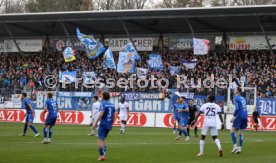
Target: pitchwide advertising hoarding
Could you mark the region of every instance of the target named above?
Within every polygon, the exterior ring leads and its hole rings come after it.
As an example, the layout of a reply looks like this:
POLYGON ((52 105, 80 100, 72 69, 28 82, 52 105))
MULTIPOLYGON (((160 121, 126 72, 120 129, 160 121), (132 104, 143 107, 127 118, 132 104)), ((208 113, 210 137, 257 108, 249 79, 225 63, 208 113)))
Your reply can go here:
MULTIPOLYGON (((265 38, 265 36, 231 36, 230 38, 229 49, 232 50, 264 50, 269 49, 269 47, 265 38)), ((272 48, 272 49, 276 49, 276 36, 268 36, 268 39, 272 48)))
MULTIPOLYGON (((153 49, 153 38, 132 38, 132 40, 137 49, 137 51, 152 51, 153 49)), ((130 42, 129 38, 110 38, 109 41, 109 47, 110 47, 112 51, 123 51, 126 45, 130 42)))
MULTIPOLYGON (((18 39, 17 41, 17 39, 15 40, 19 47, 21 51, 26 52, 37 52, 42 51, 42 39, 18 39)), ((0 52, 19 52, 19 51, 15 44, 13 40, 0 40, 0 52)))

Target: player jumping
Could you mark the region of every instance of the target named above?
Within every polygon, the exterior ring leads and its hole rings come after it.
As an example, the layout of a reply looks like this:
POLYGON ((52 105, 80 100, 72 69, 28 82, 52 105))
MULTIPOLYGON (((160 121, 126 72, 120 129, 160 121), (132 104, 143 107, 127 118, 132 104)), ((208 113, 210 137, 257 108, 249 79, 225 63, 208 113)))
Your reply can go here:
POLYGON ((179 104, 177 104, 178 116, 179 120, 180 118, 180 124, 179 122, 180 127, 180 131, 178 136, 177 136, 176 140, 178 140, 181 138, 182 132, 186 137, 185 141, 189 141, 190 140, 189 136, 187 132, 187 129, 189 117, 189 109, 186 103, 185 98, 186 97, 180 97, 179 102, 179 104))
POLYGON ((198 129, 196 125, 194 125, 193 121, 195 120, 196 112, 197 114, 197 109, 195 105, 193 105, 193 100, 190 100, 189 103, 188 108, 189 106, 189 120, 187 130, 188 135, 190 136, 190 128, 194 126, 194 132, 196 138, 197 136, 197 129, 198 129))
POLYGON ((90 134, 87 135, 92 136, 96 135, 95 134, 95 129, 93 129, 93 125, 97 118, 98 117, 101 104, 99 101, 98 96, 94 96, 93 99, 92 113, 90 117, 91 119, 91 125, 92 125, 90 134))
POLYGON ((22 105, 22 109, 26 109, 26 118, 24 126, 23 133, 19 136, 24 136, 26 135, 27 127, 29 126, 35 134, 35 137, 38 137, 40 135, 36 129, 33 125, 33 121, 35 117, 35 112, 33 108, 32 109, 31 101, 28 97, 27 99, 27 95, 26 93, 22 93, 21 96, 22 101, 23 99, 22 105))
POLYGON ((243 130, 247 128, 247 118, 248 118, 246 101, 245 99, 241 94, 242 91, 240 87, 237 87, 234 92, 235 95, 234 100, 235 107, 234 116, 231 122, 233 122, 233 124, 231 130, 231 135, 233 144, 233 148, 232 153, 236 153, 237 154, 241 153, 242 149, 243 141, 243 130), (236 133, 234 132, 239 131, 239 146, 237 146, 236 133))
POLYGON ((127 102, 126 102, 124 97, 121 97, 120 102, 118 105, 119 105, 118 108, 118 114, 121 121, 121 123, 120 134, 126 133, 125 132, 125 128, 128 118, 129 110, 129 106, 127 102))
POLYGON ((51 142, 52 134, 52 128, 55 124, 57 119, 57 115, 59 110, 57 102, 52 98, 53 96, 53 94, 52 93, 48 93, 48 98, 45 103, 44 109, 42 113, 42 116, 45 117, 45 113, 48 112, 48 115, 45 122, 43 130, 44 132, 44 141, 43 139, 42 144, 47 144, 51 142), (47 137, 47 128, 49 132, 48 140, 47 137))
POLYGON ((223 153, 220 141, 218 138, 217 120, 216 118, 218 113, 221 122, 223 126, 223 119, 221 113, 221 108, 215 102, 214 104, 215 98, 215 96, 211 95, 209 96, 208 97, 208 101, 207 103, 202 105, 198 114, 196 117, 194 122, 196 122, 201 113, 202 114, 204 115, 204 121, 203 126, 201 132, 200 149, 200 153, 196 156, 203 156, 204 150, 205 138, 209 131, 210 130, 212 138, 217 146, 219 151, 219 156, 222 157, 223 155, 223 153))
POLYGON ((112 128, 113 121, 115 117, 115 106, 109 101, 110 97, 110 94, 107 92, 103 92, 102 97, 103 95, 103 100, 101 103, 101 105, 99 115, 96 121, 94 122, 93 129, 96 129, 98 126, 98 122, 100 122, 100 124, 98 130, 98 147, 100 155, 101 156, 97 159, 100 161, 104 161, 106 159, 105 154, 106 156, 106 150, 107 148, 105 140, 108 135, 109 132, 112 128))

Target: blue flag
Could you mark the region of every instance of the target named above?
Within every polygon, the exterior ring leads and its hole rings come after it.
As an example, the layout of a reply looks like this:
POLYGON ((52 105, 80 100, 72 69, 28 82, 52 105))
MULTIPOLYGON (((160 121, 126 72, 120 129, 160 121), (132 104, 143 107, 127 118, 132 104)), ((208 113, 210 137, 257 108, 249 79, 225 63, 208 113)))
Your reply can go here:
POLYGON ((77 76, 77 71, 69 71, 61 72, 60 70, 59 75, 59 82, 72 82, 70 83, 76 82, 77 76))
POLYGON ((105 69, 109 68, 112 69, 116 69, 116 64, 115 64, 112 52, 109 47, 105 52, 104 56, 103 67, 105 69))
POLYGON ((132 52, 120 52, 119 54, 119 58, 117 66, 117 72, 120 73, 134 73, 135 69, 135 56, 134 58, 135 54, 132 52))
POLYGON ((77 27, 77 31, 76 29, 78 39, 80 40, 82 44, 84 44, 87 57, 90 59, 94 59, 98 57, 99 55, 105 51, 105 47, 103 45, 99 40, 95 40, 94 36, 92 35, 85 35, 80 32, 78 28, 77 27))
POLYGON ((126 46, 124 51, 129 52, 133 52, 135 55, 135 59, 136 61, 140 61, 141 59, 141 58, 135 49, 132 43, 130 41, 126 46))
POLYGON ((180 70, 179 71, 179 66, 171 66, 170 69, 170 74, 173 75, 178 74, 180 70))
POLYGON ((163 70, 163 65, 161 56, 158 54, 149 54, 149 60, 147 62, 149 67, 154 70, 163 70))

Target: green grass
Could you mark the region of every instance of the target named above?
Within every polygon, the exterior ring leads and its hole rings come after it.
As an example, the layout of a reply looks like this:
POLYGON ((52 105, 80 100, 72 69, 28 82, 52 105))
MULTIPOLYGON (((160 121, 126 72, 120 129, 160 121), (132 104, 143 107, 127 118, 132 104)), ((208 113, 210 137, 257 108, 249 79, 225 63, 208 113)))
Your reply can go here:
MULTIPOLYGON (((197 162, 204 163, 276 163, 276 133, 270 132, 253 132, 249 131, 245 133, 245 137, 243 153, 239 155, 230 154, 232 147, 230 135, 227 131, 220 131, 219 135, 224 151, 224 157, 219 159, 216 145, 211 141, 211 137, 208 137, 205 145, 205 156, 200 158, 195 157, 199 150, 199 138, 191 137, 191 142, 184 142, 184 138, 179 141, 174 141, 175 135, 173 135, 171 129, 152 128, 126 128, 126 135, 119 135, 119 127, 114 127, 108 138, 107 160, 104 162, 115 163, 181 163, 186 162, 193 163, 197 162)), ((96 142, 98 138, 87 136, 89 130, 88 126, 63 125, 59 125, 54 128, 52 143, 47 145, 41 144, 43 136, 34 138, 32 131, 28 129, 26 137, 18 137, 22 130, 24 124, 0 123, 0 163, 10 163, 17 162, 24 163, 51 162, 49 163, 64 162, 66 163, 71 162, 97 162, 98 152, 96 142)), ((42 124, 34 124, 38 129, 42 135, 42 124)))

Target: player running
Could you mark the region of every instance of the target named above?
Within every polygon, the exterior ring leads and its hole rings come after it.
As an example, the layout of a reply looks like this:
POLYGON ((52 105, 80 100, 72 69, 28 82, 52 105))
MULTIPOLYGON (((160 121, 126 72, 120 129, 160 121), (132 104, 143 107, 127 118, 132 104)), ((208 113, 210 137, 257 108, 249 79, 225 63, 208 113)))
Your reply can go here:
POLYGON ((105 157, 106 153, 106 150, 107 148, 105 140, 108 135, 109 131, 112 129, 112 125, 115 117, 115 106, 109 101, 110 97, 110 94, 107 92, 105 92, 101 95, 103 96, 103 100, 101 103, 100 111, 98 116, 95 122, 94 121, 93 129, 96 129, 98 126, 98 122, 100 122, 100 124, 98 130, 98 147, 100 155, 100 156, 98 159, 98 161, 103 161, 107 158, 105 157))
POLYGON ((179 104, 177 104, 178 116, 180 123, 179 121, 180 128, 179 133, 176 139, 177 140, 179 140, 181 137, 182 133, 184 134, 186 138, 185 141, 189 141, 190 140, 189 136, 187 132, 187 129, 189 117, 189 109, 186 103, 185 98, 186 97, 180 97, 179 102, 179 104))
POLYGON ((43 139, 42 144, 47 144, 51 142, 52 135, 53 131, 52 128, 55 124, 57 119, 57 115, 59 110, 57 102, 54 100, 53 99, 53 95, 52 93, 48 93, 48 98, 45 103, 44 109, 42 113, 42 116, 45 117, 45 113, 48 112, 48 113, 44 126, 43 130, 44 132, 44 141, 43 139), (47 128, 49 132, 48 140, 47 137, 47 128))
POLYGON ((92 111, 91 111, 92 113, 90 117, 91 119, 91 132, 87 135, 92 136, 96 135, 95 134, 95 130, 97 129, 93 129, 93 125, 97 118, 99 114, 101 104, 99 100, 98 96, 94 96, 93 99, 92 111))
POLYGON ((194 122, 197 111, 198 111, 195 105, 193 105, 193 100, 190 100, 189 103, 188 108, 189 106, 189 120, 187 130, 188 135, 190 136, 190 128, 194 127, 194 132, 196 138, 197 136, 197 128, 198 130, 197 126, 192 122, 194 122))
POLYGON ((216 118, 218 113, 221 122, 223 126, 223 120, 221 112, 221 107, 215 103, 214 104, 215 98, 215 96, 211 95, 209 96, 208 97, 208 101, 207 103, 202 105, 198 114, 196 117, 194 122, 196 122, 201 113, 202 114, 204 115, 204 121, 203 126, 201 132, 200 149, 200 153, 196 156, 203 156, 204 152, 204 147, 206 135, 208 134, 209 130, 210 130, 212 138, 217 146, 219 151, 219 156, 222 157, 223 155, 222 147, 221 146, 220 141, 218 138, 217 120, 216 118))
POLYGON ((233 117, 234 118, 230 121, 234 123, 233 124, 231 130, 231 135, 233 144, 233 148, 232 153, 238 154, 241 153, 242 149, 243 141, 243 130, 247 128, 247 118, 248 118, 246 101, 245 99, 241 94, 242 91, 240 87, 237 87, 234 92, 235 96, 233 102, 234 100, 235 108, 233 117), (239 146, 237 146, 236 133, 238 130, 239 132, 239 146))
POLYGON ((31 101, 28 97, 27 99, 27 95, 26 93, 22 93, 21 96, 22 101, 23 99, 22 105, 22 109, 25 109, 26 111, 26 118, 24 126, 23 133, 19 136, 24 136, 26 135, 27 127, 29 126, 35 134, 35 137, 38 137, 40 135, 36 129, 33 125, 33 121, 35 117, 35 112, 33 108, 32 109, 31 101))
POLYGON ((126 102, 124 97, 121 97, 120 102, 118 105, 119 105, 118 108, 118 114, 121 121, 121 123, 120 134, 126 133, 125 132, 125 128, 128 118, 129 110, 129 106, 127 102, 126 102))

